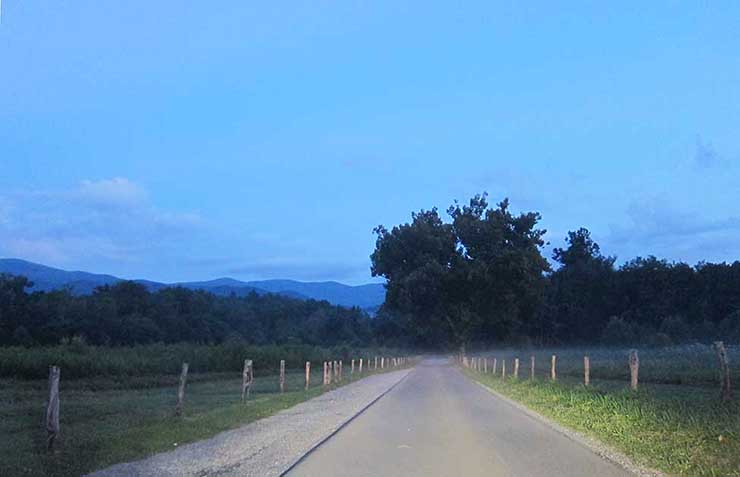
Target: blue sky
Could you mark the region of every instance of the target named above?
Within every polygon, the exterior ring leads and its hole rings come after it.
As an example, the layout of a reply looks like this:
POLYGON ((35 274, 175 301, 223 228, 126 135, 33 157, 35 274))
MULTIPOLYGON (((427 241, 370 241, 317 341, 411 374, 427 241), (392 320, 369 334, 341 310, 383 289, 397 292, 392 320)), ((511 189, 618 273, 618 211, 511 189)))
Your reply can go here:
POLYGON ((604 252, 624 260, 649 253, 675 261, 730 261, 740 258, 740 33, 738 2, 545 2, 383 2, 107 1, 2 0, 0 31, 0 257, 18 257, 67 268, 170 281, 232 276, 240 279, 283 278, 369 282, 369 257, 374 245, 373 226, 407 221, 412 210, 447 205, 487 190, 493 202, 509 196, 514 210, 540 210, 550 243, 559 246, 568 230, 588 226, 604 252))

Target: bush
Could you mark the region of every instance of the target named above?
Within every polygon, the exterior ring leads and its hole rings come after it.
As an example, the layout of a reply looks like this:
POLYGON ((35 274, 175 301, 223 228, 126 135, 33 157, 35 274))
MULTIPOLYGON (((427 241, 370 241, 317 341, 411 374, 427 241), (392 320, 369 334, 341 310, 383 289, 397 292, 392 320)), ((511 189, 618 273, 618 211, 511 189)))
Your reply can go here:
POLYGON ((635 334, 632 325, 620 317, 612 316, 609 320, 602 334, 602 341, 606 344, 612 345, 629 344, 633 343, 635 340, 635 334))
POLYGON ((722 340, 728 343, 733 343, 740 344, 740 310, 732 313, 723 319, 717 326, 718 332, 718 339, 722 340))
POLYGON ((676 315, 665 318, 661 323, 660 328, 660 332, 669 336, 674 343, 686 343, 690 341, 691 337, 691 330, 685 319, 682 316, 676 315))
POLYGON ((20 345, 26 347, 31 346, 35 343, 33 339, 27 328, 23 326, 18 326, 15 330, 12 336, 13 340, 20 345))
POLYGON ((656 332, 647 335, 645 342, 648 346, 659 348, 660 347, 668 347, 674 345, 674 343, 669 335, 661 332, 656 332))
POLYGON ((698 341, 705 344, 709 344, 717 339, 717 328, 714 323, 710 321, 704 320, 694 328, 693 333, 693 337, 698 341))

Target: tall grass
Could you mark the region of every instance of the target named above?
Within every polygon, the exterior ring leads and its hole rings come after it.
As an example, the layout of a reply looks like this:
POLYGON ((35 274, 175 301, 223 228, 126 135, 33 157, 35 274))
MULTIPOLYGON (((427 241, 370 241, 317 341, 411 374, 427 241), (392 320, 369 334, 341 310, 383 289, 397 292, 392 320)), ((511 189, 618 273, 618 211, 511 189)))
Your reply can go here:
MULTIPOLYGON (((638 392, 629 390, 628 349, 596 348, 507 349, 491 350, 479 355, 498 361, 497 375, 465 369, 470 377, 497 391, 566 426, 596 438, 626 454, 638 463, 675 475, 691 477, 740 476, 740 396, 727 403, 720 402, 718 360, 712 347, 703 344, 677 347, 640 349, 640 383, 638 392), (583 355, 589 355, 591 362, 591 386, 583 386, 583 355), (557 355, 557 381, 549 380, 550 356, 557 355), (520 359, 519 380, 511 377, 512 361, 515 357, 520 359), (530 379, 530 356, 536 356, 535 379, 530 379), (501 360, 506 360, 508 378, 500 378, 501 360)), ((740 346, 728 347, 733 380, 736 384, 740 379, 740 346)))
MULTIPOLYGON (((606 380, 629 381, 629 371, 628 362, 629 348, 588 347, 579 348, 563 348, 525 349, 505 348, 483 352, 479 356, 501 360, 506 359, 511 369, 511 359, 520 358, 520 376, 529 377, 530 369, 530 356, 535 356, 536 375, 540 377, 550 376, 550 359, 553 354, 557 355, 557 373, 559 378, 566 379, 583 380, 583 356, 589 356, 591 365, 591 381, 606 380)), ((639 382, 648 383, 705 386, 718 386, 719 367, 716 353, 712 346, 700 344, 657 348, 638 348, 640 361, 639 382)), ((740 380, 740 346, 727 346, 732 377, 736 381, 740 380)))
POLYGON ((301 369, 306 361, 319 362, 331 359, 347 359, 360 357, 401 355, 398 351, 383 349, 352 349, 346 346, 324 348, 306 345, 253 346, 235 342, 215 345, 177 344, 159 344, 116 347, 90 346, 80 342, 48 347, 0 347, 0 377, 19 379, 44 379, 48 373, 48 365, 61 366, 63 379, 106 377, 136 377, 162 375, 174 375, 179 373, 182 362, 188 362, 193 373, 238 372, 242 367, 245 359, 253 359, 256 376, 273 374, 278 371, 280 360, 286 360, 287 369, 301 369))

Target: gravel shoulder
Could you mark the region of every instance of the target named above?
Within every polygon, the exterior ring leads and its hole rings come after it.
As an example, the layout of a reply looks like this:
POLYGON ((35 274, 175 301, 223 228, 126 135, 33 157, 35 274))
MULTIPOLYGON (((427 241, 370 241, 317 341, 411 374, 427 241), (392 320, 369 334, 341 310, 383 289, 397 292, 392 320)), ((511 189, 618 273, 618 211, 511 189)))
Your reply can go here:
POLYGON ((120 464, 89 474, 90 477, 181 476, 279 476, 307 453, 409 374, 411 370, 407 369, 372 376, 334 390, 269 417, 217 435, 209 439, 185 445, 169 452, 158 454, 142 460, 120 464))

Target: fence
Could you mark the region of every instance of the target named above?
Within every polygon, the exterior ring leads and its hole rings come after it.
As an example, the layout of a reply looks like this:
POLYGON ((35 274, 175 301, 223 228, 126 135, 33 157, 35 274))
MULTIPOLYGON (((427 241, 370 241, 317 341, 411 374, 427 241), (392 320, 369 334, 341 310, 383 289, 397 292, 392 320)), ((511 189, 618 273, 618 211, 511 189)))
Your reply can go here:
MULTIPOLYGON (((274 392, 281 394, 288 392, 304 392, 312 389, 312 368, 310 360, 305 362, 305 366, 300 372, 288 373, 285 360, 280 360, 278 376, 265 376, 255 379, 253 360, 245 359, 241 375, 242 379, 239 391, 234 393, 234 401, 248 402, 250 393, 261 380, 262 384, 277 381, 274 385, 274 392), (303 377, 300 383, 298 376, 303 377)), ((322 390, 329 390, 336 386, 376 373, 408 366, 412 362, 410 357, 365 357, 353 359, 348 377, 344 372, 343 360, 323 361, 323 373, 322 390)), ((63 370, 56 366, 49 366, 48 395, 45 410, 45 425, 47 449, 52 450, 60 432, 60 402, 62 398, 60 391, 60 380, 63 370)), ((190 368, 188 363, 182 363, 178 384, 172 396, 174 402, 173 415, 177 418, 185 413, 187 401, 187 387, 190 368)), ((319 386, 313 385, 314 389, 319 386)))
POLYGON ((532 379, 543 378, 556 382, 563 376, 570 381, 575 379, 585 386, 590 386, 594 378, 613 381, 623 381, 633 390, 638 390, 642 382, 662 384, 685 384, 699 386, 717 386, 721 401, 730 401, 733 396, 731 384, 733 371, 729 358, 730 350, 719 340, 710 347, 699 345, 659 350, 651 349, 643 353, 637 350, 622 351, 594 348, 580 353, 572 349, 524 353, 510 350, 484 356, 471 357, 459 355, 455 357, 461 366, 483 373, 507 377, 507 364, 510 379, 532 379), (520 356, 528 356, 530 364, 527 376, 520 376, 519 368, 520 356))

